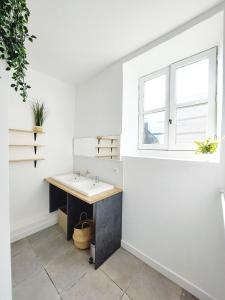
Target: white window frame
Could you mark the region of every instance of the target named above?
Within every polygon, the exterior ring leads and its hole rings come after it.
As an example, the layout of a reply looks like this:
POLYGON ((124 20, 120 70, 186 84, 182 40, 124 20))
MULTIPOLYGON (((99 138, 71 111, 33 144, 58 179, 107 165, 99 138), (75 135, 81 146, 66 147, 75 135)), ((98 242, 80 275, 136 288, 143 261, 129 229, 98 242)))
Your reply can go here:
POLYGON ((192 143, 183 143, 176 144, 176 108, 192 107, 198 105, 204 104, 208 104, 207 132, 208 137, 215 137, 216 127, 216 88, 217 56, 217 48, 215 47, 205 51, 182 60, 171 65, 170 82, 170 119, 172 120, 172 124, 169 125, 169 150, 195 150, 196 146, 192 143), (176 70, 180 68, 184 67, 202 60, 207 58, 209 61, 209 70, 208 93, 208 98, 204 100, 199 100, 180 104, 176 104, 176 97, 175 93, 176 89, 176 70))
POLYGON ((194 143, 176 144, 176 108, 189 107, 202 104, 208 104, 207 134, 210 137, 216 137, 216 104, 217 82, 217 47, 215 47, 174 63, 167 67, 143 77, 139 79, 139 130, 138 147, 141 151, 142 149, 157 150, 195 150, 195 146, 194 143), (180 104, 176 104, 175 94, 176 88, 176 70, 180 68, 207 58, 209 59, 209 74, 208 97, 207 99, 184 103, 180 104), (156 78, 164 74, 166 75, 166 106, 162 108, 146 111, 144 111, 144 85, 146 81, 156 78), (144 119, 144 115, 165 110, 165 135, 164 139, 165 143, 163 145, 159 144, 143 144, 144 119))
POLYGON ((143 77, 139 79, 139 144, 139 149, 167 149, 168 147, 168 123, 167 125, 169 114, 169 67, 167 67, 148 75, 143 77), (165 106, 160 108, 144 111, 144 90, 145 82, 158 77, 162 75, 166 75, 166 85, 165 106), (148 114, 160 112, 164 112, 165 110, 164 139, 164 144, 143 144, 144 120, 144 116, 148 114))

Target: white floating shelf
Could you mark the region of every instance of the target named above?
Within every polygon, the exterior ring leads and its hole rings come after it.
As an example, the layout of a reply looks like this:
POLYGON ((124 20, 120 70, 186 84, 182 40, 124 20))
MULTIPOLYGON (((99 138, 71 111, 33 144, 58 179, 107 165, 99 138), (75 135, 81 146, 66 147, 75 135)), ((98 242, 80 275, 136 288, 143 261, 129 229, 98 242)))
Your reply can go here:
POLYGON ((10 144, 9 147, 43 147, 46 145, 34 144, 10 144))
POLYGON ((35 133, 42 134, 46 132, 41 132, 33 130, 21 129, 10 128, 9 131, 14 132, 29 133, 35 133))
POLYGON ((118 157, 118 155, 112 155, 114 154, 110 155, 111 154, 107 155, 97 155, 96 157, 100 158, 105 157, 118 157))
POLYGON ((11 162, 22 162, 31 161, 35 161, 46 160, 43 158, 27 158, 25 159, 13 159, 8 161, 11 162))
POLYGON ((118 140, 118 137, 115 138, 111 137, 104 137, 98 136, 100 137, 96 137, 96 139, 101 140, 118 140))
POLYGON ((120 148, 117 146, 96 146, 96 148, 120 148))

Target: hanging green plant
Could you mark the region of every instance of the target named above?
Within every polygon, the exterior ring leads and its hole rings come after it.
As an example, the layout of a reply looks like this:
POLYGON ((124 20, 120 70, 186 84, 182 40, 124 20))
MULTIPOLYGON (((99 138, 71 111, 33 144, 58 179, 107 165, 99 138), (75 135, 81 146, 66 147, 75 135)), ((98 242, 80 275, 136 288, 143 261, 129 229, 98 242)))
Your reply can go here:
POLYGON ((26 0, 0 0, 0 58, 6 62, 6 71, 12 71, 12 76, 13 82, 11 86, 16 92, 18 91, 23 100, 26 101, 27 95, 27 91, 30 87, 25 81, 26 72, 28 63, 27 58, 27 53, 25 45, 26 40, 28 40, 31 42, 37 37, 29 34, 27 26, 30 14, 30 12, 26 4, 26 0))

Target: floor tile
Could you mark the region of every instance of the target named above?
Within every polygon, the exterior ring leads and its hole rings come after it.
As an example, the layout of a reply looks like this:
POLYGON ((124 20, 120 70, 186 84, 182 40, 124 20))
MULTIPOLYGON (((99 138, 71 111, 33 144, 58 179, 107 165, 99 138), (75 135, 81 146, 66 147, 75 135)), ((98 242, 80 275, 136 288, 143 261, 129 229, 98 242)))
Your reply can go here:
POLYGON ((13 300, 59 300, 60 298, 55 288, 46 273, 42 270, 20 284, 13 289, 13 300))
POLYGON ((65 233, 56 225, 35 234, 27 238, 14 243, 11 246, 13 287, 13 300, 107 300, 145 300, 149 299, 154 300, 199 300, 188 293, 126 251, 122 248, 117 251, 96 271, 93 269, 93 265, 89 265, 88 261, 89 255, 89 251, 82 251, 75 248, 72 241, 66 241, 65 233))
POLYGON ((36 233, 28 237, 27 238, 31 245, 35 247, 39 246, 39 244, 45 242, 46 240, 50 240, 54 239, 59 236, 63 236, 63 232, 60 227, 56 224, 56 225, 50 227, 36 233))
POLYGON ((48 238, 43 238, 38 241, 36 241, 32 243, 32 247, 37 256, 40 260, 43 265, 46 266, 50 261, 59 256, 74 248, 73 242, 71 241, 67 241, 65 235, 57 235, 54 237, 52 236, 48 238))
POLYGON ((142 269, 138 274, 132 281, 126 293, 130 297, 134 300, 144 300, 148 299, 155 300, 180 300, 181 294, 181 288, 169 280, 165 277, 148 266, 144 265, 142 269))
POLYGON ((83 278, 81 278, 79 282, 68 291, 62 295, 64 300, 77 300, 75 299, 84 300, 117 300, 121 299, 122 295, 122 290, 100 270, 92 270, 87 273, 83 278))
POLYGON ((198 299, 186 291, 184 290, 182 290, 181 299, 182 300, 198 300, 198 299))
POLYGON ((34 252, 31 247, 26 247, 18 254, 13 256, 12 259, 12 278, 13 286, 14 286, 20 283, 32 275, 32 274, 41 270, 41 264, 39 260, 36 256, 34 252))
POLYGON ((60 292, 64 291, 69 288, 77 282, 89 269, 93 269, 93 266, 90 265, 88 261, 89 255, 89 251, 79 250, 74 248, 70 251, 56 258, 49 263, 46 268, 47 271, 58 291, 60 292))
POLYGON ((103 270, 121 289, 125 290, 128 288, 129 284, 133 277, 137 275, 137 274, 141 269, 143 265, 143 262, 142 262, 124 249, 120 248, 101 266, 101 270, 103 270))
POLYGON ((31 248, 31 246, 26 238, 24 239, 22 239, 11 244, 11 255, 12 257, 21 253, 22 252, 26 251, 26 249, 31 248))
POLYGON ((121 299, 122 300, 131 300, 130 296, 129 298, 125 293, 121 299))

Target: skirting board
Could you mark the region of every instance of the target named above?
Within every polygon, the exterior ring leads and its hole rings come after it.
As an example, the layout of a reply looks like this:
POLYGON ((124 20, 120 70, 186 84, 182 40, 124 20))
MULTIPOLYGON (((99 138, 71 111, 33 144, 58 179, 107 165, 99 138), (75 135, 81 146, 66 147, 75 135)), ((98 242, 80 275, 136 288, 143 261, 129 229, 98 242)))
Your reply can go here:
POLYGON ((14 242, 33 234, 44 229, 54 225, 57 223, 57 213, 50 213, 52 214, 47 214, 40 216, 34 221, 27 221, 25 225, 25 223, 12 227, 16 228, 11 231, 11 242, 14 242))
POLYGON ((198 298, 202 300, 219 300, 206 292, 194 284, 168 268, 155 260, 146 255, 128 243, 122 240, 121 244, 122 248, 123 248, 132 254, 163 275, 192 294, 198 298))

